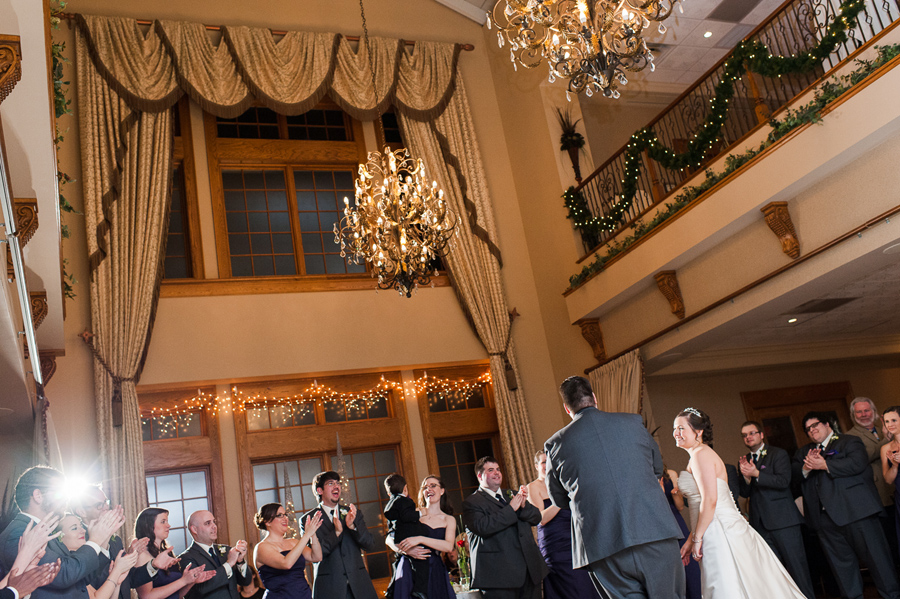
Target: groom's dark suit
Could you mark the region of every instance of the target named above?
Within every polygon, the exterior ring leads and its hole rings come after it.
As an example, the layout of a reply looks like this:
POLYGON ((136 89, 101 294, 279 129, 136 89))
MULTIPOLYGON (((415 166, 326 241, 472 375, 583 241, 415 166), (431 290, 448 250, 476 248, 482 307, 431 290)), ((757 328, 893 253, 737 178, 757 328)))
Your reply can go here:
MULTIPOLYGON (((800 527, 803 520, 790 492, 791 476, 791 462, 787 452, 780 448, 764 445, 756 464, 759 474, 747 483, 742 474, 739 479, 741 496, 749 498, 749 522, 771 547, 806 597, 815 597, 800 527)), ((753 462, 753 453, 747 453, 747 460, 753 462)))
POLYGON ((680 559, 678 541, 682 535, 659 484, 664 469, 659 447, 644 427, 640 415, 602 412, 593 406, 577 411, 571 423, 551 437, 544 445, 548 460, 546 481, 553 504, 561 508, 571 509, 573 566, 577 568, 587 567, 611 598, 647 596, 656 599, 684 598, 685 590, 684 569, 680 559))
POLYGON ((375 544, 374 538, 367 528, 361 511, 358 511, 354 522, 355 531, 344 524, 341 536, 337 536, 333 521, 329 517, 320 503, 319 506, 303 515, 301 519, 301 529, 305 529, 306 522, 317 511, 321 511, 323 516, 321 525, 315 533, 322 548, 323 557, 321 561, 314 564, 313 599, 376 599, 376 594, 361 554, 362 550, 371 550, 375 544))
POLYGON ((804 457, 817 446, 813 442, 799 449, 795 455, 793 465, 795 476, 800 477, 808 524, 817 532, 829 563, 844 597, 858 599, 863 598, 863 587, 858 558, 862 558, 868 567, 877 588, 883 598, 900 599, 900 588, 893 566, 889 547, 879 520, 882 505, 875 486, 864 445, 857 436, 842 434, 833 436, 822 452, 828 470, 812 470, 803 478, 804 457))
MULTIPOLYGON (((472 587, 481 590, 486 599, 502 597, 530 599, 536 592, 539 597, 540 583, 548 572, 543 558, 534 541, 532 528, 541 522, 541 512, 527 501, 516 511, 510 506, 507 499, 502 503, 483 489, 479 489, 463 501, 463 519, 469 541, 472 572, 472 587)), ((513 492, 500 489, 504 497, 509 497, 513 492)))

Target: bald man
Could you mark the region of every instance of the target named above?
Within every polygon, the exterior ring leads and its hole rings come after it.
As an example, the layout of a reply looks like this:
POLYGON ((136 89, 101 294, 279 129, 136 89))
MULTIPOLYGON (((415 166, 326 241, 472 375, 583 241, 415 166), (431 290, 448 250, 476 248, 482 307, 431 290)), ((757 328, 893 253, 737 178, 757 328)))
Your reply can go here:
POLYGON ((192 545, 180 556, 182 568, 188 563, 194 566, 205 566, 207 570, 215 570, 215 576, 206 582, 195 584, 187 594, 186 599, 240 599, 237 585, 245 586, 251 582, 252 573, 246 562, 247 542, 240 539, 234 547, 216 544, 218 532, 215 518, 211 512, 204 510, 192 513, 188 521, 188 529, 193 539, 192 545))

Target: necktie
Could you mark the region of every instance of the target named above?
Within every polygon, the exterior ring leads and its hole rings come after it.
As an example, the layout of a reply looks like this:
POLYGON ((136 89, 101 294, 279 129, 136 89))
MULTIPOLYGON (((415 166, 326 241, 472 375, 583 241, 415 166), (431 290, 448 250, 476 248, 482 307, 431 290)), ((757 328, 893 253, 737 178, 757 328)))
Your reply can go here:
POLYGON ((876 428, 871 429, 871 431, 873 434, 876 440, 876 441, 880 440, 876 428))
POLYGON ((755 466, 756 465, 758 464, 759 457, 758 453, 753 453, 752 456, 752 460, 755 466))
POLYGON ((500 504, 505 506, 507 503, 503 496, 502 492, 498 492, 496 496, 500 504))
POLYGON ((210 545, 209 551, 208 551, 213 561, 216 565, 217 567, 222 565, 218 555, 215 549, 215 545, 211 546, 210 545))
POLYGON ((824 451, 825 447, 824 444, 820 443, 817 447, 819 450, 820 451, 824 451))

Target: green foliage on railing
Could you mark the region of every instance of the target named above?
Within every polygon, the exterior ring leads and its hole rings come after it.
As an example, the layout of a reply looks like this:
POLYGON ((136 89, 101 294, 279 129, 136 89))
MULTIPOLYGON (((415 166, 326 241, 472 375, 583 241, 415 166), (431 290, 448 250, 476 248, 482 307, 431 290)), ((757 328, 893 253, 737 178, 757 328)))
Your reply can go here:
MULTIPOLYGON (((67 95, 67 89, 71 82, 63 80, 63 67, 69 60, 65 56, 65 42, 52 41, 51 46, 54 111, 56 119, 74 112, 70 107, 71 101, 67 95)), ((65 185, 74 181, 68 174, 60 170, 57 157, 58 198, 60 211, 77 214, 76 210, 66 198, 63 192, 65 185)), ((68 261, 63 259, 62 264, 63 284, 65 297, 75 299, 74 286, 77 282, 76 278, 68 270, 68 261)), ((64 0, 57 0, 51 5, 50 16, 50 23, 53 30, 58 30, 61 16, 67 4, 64 0)), ((58 153, 61 145, 64 140, 64 135, 57 122, 54 142, 58 153)), ((61 220, 61 239, 68 239, 70 235, 69 226, 61 220)))
MULTIPOLYGON (((769 121, 772 129, 767 137, 758 147, 752 148, 741 154, 726 156, 724 163, 726 168, 717 173, 708 168, 705 180, 696 186, 687 186, 669 203, 649 221, 636 223, 631 228, 633 233, 621 240, 613 241, 605 254, 599 255, 579 273, 570 277, 570 289, 576 288, 593 274, 603 269, 608 261, 625 250, 729 175, 793 130, 804 125, 821 122, 825 108, 874 72, 900 54, 900 43, 889 46, 876 46, 877 57, 872 61, 856 60, 857 68, 847 75, 833 77, 821 84, 816 90, 812 101, 794 110, 788 110, 782 119, 769 121)), ((581 196, 571 188, 563 196, 581 196)))
MULTIPOLYGON (((589 211, 575 209, 576 219, 570 207, 570 216, 588 246, 593 247, 589 240, 599 239, 602 232, 615 230, 622 222, 635 197, 642 163, 641 155, 644 151, 659 164, 668 170, 681 170, 687 168, 699 168, 712 147, 718 140, 727 117, 730 102, 734 95, 734 82, 740 79, 748 72, 770 77, 808 72, 817 66, 841 44, 848 40, 847 31, 856 25, 856 19, 865 6, 865 0, 845 0, 841 5, 841 14, 828 25, 822 38, 816 46, 798 55, 784 56, 771 56, 766 45, 756 40, 745 40, 738 45, 723 65, 723 73, 710 102, 709 113, 684 152, 678 153, 662 144, 652 129, 644 128, 634 134, 625 150, 624 173, 619 201, 604 216, 592 216, 589 211)), ((571 199, 573 206, 579 205, 577 200, 571 199)))

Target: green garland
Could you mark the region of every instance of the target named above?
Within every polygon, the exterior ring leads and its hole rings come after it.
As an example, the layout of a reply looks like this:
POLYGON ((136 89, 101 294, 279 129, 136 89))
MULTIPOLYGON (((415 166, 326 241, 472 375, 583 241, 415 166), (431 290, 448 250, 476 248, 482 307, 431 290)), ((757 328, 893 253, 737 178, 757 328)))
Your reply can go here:
POLYGON ((857 25, 856 18, 865 6, 864 0, 845 0, 841 5, 841 16, 833 20, 825 30, 825 34, 816 46, 798 55, 786 56, 772 56, 766 45, 758 41, 742 41, 724 63, 722 78, 716 86, 708 115, 685 152, 677 153, 662 144, 650 128, 641 129, 634 134, 625 150, 624 173, 620 199, 605 216, 592 216, 589 211, 583 211, 578 200, 567 197, 569 190, 563 196, 576 227, 581 233, 587 247, 595 247, 590 241, 599 239, 602 232, 615 230, 619 226, 634 200, 642 164, 641 154, 645 151, 659 164, 668 170, 680 170, 691 167, 699 168, 707 154, 718 139, 728 114, 730 101, 734 95, 734 82, 750 72, 769 77, 808 72, 817 66, 841 44, 848 40, 847 30, 857 25))
MULTIPOLYGON (((56 119, 74 112, 70 107, 71 101, 67 96, 67 88, 70 82, 63 80, 63 67, 69 60, 64 56, 65 42, 51 42, 52 70, 55 115, 56 119)), ((74 181, 69 175, 59 169, 59 163, 57 158, 58 197, 60 212, 79 214, 63 194, 64 185, 74 181)), ((68 259, 62 259, 63 290, 66 298, 75 299, 74 286, 78 281, 68 270, 68 259)), ((50 11, 50 22, 52 29, 59 30, 60 17, 66 6, 65 0, 56 0, 50 11)), ((64 136, 57 122, 54 141, 58 155, 64 136)), ((61 239, 69 239, 70 233, 68 225, 61 222, 61 239)))
MULTIPOLYGON (((701 195, 787 134, 801 126, 821 122, 824 109, 883 65, 900 55, 900 43, 889 46, 876 46, 877 57, 872 61, 856 60, 857 68, 847 75, 833 77, 825 82, 816 90, 812 101, 794 110, 786 111, 783 119, 769 121, 772 129, 768 136, 758 147, 752 148, 741 154, 727 156, 724 162, 725 168, 718 174, 709 169, 705 172, 706 179, 697 186, 687 186, 649 221, 636 223, 631 228, 633 233, 621 240, 613 241, 605 254, 599 255, 579 273, 570 277, 570 289, 576 288, 593 274, 601 270, 610 259, 624 251, 701 195)), ((570 201, 577 211, 587 210, 586 203, 579 192, 570 187, 564 195, 568 208, 570 201), (578 207, 579 197, 582 206, 578 207)), ((574 212, 571 206, 570 215, 574 212)))

